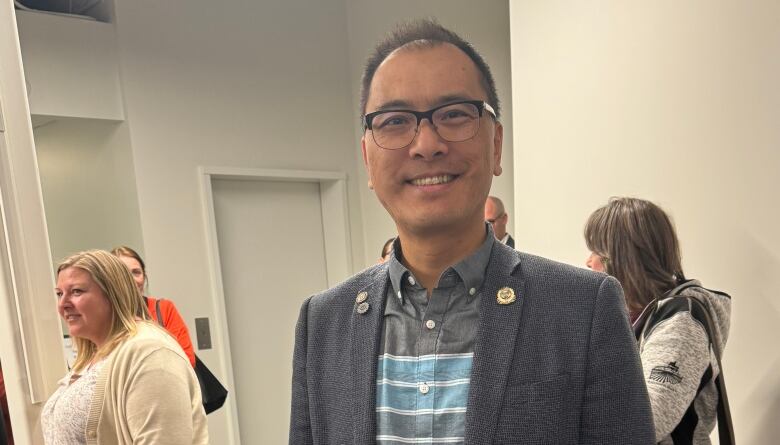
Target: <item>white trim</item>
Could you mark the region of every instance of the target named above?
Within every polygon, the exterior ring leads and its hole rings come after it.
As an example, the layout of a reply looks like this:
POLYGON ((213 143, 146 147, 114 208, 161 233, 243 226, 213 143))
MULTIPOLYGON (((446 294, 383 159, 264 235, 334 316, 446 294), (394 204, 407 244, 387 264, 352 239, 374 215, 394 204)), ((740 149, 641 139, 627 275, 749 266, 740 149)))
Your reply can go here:
POLYGON ((5 2, 0 5, 0 105, 0 244, 0 351, 2 355, 12 428, 17 443, 39 443, 42 439, 37 423, 42 404, 54 390, 57 382, 66 371, 61 326, 56 310, 56 298, 53 292, 54 283, 50 250, 31 123, 14 10, 11 2, 5 2))
POLYGON ((249 180, 268 180, 288 182, 315 182, 342 181, 346 179, 346 175, 342 172, 299 170, 264 169, 223 167, 207 167, 200 167, 202 174, 208 175, 216 179, 249 180))
MULTIPOLYGON (((348 277, 352 272, 352 262, 346 186, 346 175, 342 172, 298 170, 282 170, 203 166, 198 168, 204 224, 206 229, 207 257, 211 287, 212 305, 214 316, 215 349, 219 358, 222 375, 226 376, 228 390, 235 388, 224 294, 212 188, 212 179, 221 179, 259 181, 304 182, 319 183, 328 287, 332 286, 348 277)), ((226 414, 229 420, 228 429, 228 443, 240 444, 236 397, 227 397, 226 414)))

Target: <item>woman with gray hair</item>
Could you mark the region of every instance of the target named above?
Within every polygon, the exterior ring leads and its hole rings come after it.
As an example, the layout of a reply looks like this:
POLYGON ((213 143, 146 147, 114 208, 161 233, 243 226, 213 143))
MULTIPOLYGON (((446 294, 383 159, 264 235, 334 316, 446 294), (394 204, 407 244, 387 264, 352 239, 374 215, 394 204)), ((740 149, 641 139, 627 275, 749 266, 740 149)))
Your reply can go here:
POLYGON ((639 346, 644 375, 652 407, 657 442, 661 444, 710 444, 709 436, 714 427, 720 397, 718 381, 720 373, 719 358, 729 333, 731 299, 727 294, 703 288, 698 280, 687 280, 683 273, 679 244, 672 221, 661 208, 649 201, 633 198, 611 198, 608 203, 591 214, 585 228, 585 239, 591 253, 586 263, 591 269, 613 275, 623 287, 630 317, 639 346))
POLYGON ((208 431, 198 382, 187 357, 172 337, 149 319, 149 313, 126 266, 115 256, 105 251, 93 250, 72 255, 60 264, 57 271, 58 312, 66 324, 77 349, 77 356, 73 369, 59 382, 59 386, 43 408, 42 427, 46 444, 208 444, 208 431))

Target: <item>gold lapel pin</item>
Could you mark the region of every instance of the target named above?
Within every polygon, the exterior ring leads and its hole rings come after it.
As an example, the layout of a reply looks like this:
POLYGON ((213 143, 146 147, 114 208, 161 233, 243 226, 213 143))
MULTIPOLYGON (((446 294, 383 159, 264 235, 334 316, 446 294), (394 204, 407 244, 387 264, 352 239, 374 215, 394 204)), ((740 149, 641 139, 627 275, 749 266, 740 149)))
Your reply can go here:
POLYGON ((513 289, 509 287, 502 287, 497 293, 497 300, 498 304, 505 305, 511 304, 516 301, 516 297, 513 289))

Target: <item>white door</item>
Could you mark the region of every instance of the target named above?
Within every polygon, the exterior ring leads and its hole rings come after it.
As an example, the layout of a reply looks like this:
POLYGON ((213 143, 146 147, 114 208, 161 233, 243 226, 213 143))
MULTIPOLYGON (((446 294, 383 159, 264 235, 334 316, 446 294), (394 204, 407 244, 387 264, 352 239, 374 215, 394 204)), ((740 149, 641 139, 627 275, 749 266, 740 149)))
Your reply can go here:
POLYGON ((236 398, 241 442, 245 444, 287 444, 289 417, 294 329, 301 303, 307 296, 327 288, 327 277, 319 183, 310 182, 279 182, 273 181, 212 179, 213 200, 235 388, 231 396, 236 398))

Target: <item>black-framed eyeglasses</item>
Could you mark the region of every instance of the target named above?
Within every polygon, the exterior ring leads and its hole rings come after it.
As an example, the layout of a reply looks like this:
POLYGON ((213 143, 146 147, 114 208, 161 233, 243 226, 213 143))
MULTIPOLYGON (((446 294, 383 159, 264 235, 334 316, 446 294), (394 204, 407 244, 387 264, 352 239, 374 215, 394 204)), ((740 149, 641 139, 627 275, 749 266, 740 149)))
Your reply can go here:
POLYGON ((418 133, 420 124, 423 119, 428 119, 434 129, 441 138, 449 142, 461 142, 473 138, 478 132, 483 110, 487 111, 495 120, 496 116, 494 109, 487 103, 479 100, 468 100, 446 104, 423 112, 411 110, 382 110, 366 114, 363 118, 364 131, 371 130, 374 142, 380 147, 390 150, 402 149, 410 145, 418 133))

